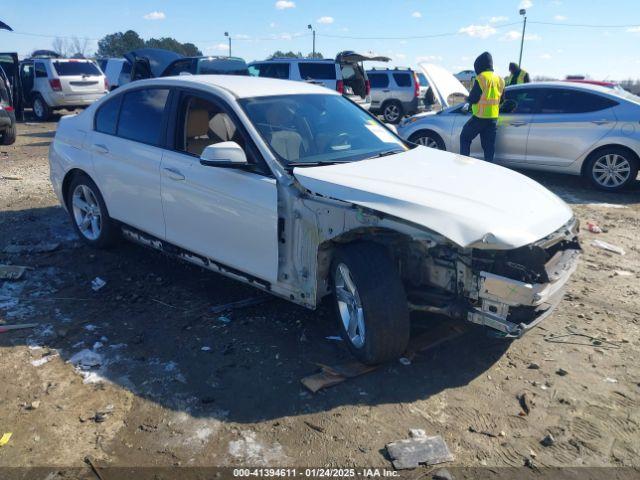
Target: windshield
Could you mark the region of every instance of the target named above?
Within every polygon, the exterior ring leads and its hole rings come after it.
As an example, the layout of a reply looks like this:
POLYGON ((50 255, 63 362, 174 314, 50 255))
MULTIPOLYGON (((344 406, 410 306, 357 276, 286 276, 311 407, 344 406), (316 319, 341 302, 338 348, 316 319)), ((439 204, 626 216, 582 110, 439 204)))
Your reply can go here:
POLYGON ((54 61, 53 65, 56 71, 59 76, 100 76, 101 72, 95 64, 90 62, 65 61, 67 62, 54 61))
POLYGON ((198 60, 197 69, 197 74, 215 74, 238 75, 244 75, 248 76, 249 72, 246 64, 243 60, 210 58, 203 58, 198 60))
POLYGON ((370 115, 348 100, 339 95, 306 94, 302 95, 286 95, 243 99, 239 101, 247 115, 271 149, 282 162, 299 166, 341 162, 350 162, 407 150, 408 148, 403 141, 370 115))

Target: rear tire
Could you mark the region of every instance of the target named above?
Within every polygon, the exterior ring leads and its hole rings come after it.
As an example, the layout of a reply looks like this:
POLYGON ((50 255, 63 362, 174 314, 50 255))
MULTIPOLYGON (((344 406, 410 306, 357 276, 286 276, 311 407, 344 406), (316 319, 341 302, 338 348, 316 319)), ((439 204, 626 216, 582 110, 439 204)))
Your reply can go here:
POLYGON ((426 130, 422 130, 411 135, 408 141, 412 143, 425 146, 431 148, 442 150, 446 150, 444 143, 442 139, 439 135, 434 132, 426 130))
POLYGON ((46 121, 50 118, 51 114, 51 109, 46 102, 43 97, 38 93, 34 98, 32 107, 33 113, 35 117, 38 121, 46 121))
POLYGON ((395 100, 392 100, 385 103, 382 108, 382 113, 385 123, 396 124, 400 122, 404 115, 404 111, 401 103, 395 100))
POLYGON ((410 331, 410 318, 406 295, 399 273, 389 254, 383 246, 373 243, 354 243, 339 248, 335 253, 331 269, 331 278, 334 291, 333 298, 341 334, 352 354, 363 363, 372 365, 395 359, 403 354, 408 344, 410 331))
POLYGON ((15 141, 17 136, 17 130, 16 125, 14 122, 7 130, 6 129, 2 135, 0 143, 3 145, 11 145, 16 142, 15 141))
POLYGON ((636 180, 638 172, 638 158, 628 150, 618 147, 606 147, 595 152, 590 155, 587 160, 584 172, 585 177, 597 188, 604 191, 620 191, 626 188, 636 180))
POLYGON ((119 238, 118 225, 109 217, 106 205, 97 186, 87 175, 77 174, 70 183, 67 195, 67 207, 74 229, 83 242, 97 248, 107 248, 116 244, 119 238))

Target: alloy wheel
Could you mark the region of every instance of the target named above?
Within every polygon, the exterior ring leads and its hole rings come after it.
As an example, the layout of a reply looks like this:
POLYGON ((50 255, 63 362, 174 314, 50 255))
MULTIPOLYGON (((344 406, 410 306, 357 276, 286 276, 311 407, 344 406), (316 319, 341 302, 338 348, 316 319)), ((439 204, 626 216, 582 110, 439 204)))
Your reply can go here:
POLYGON ((597 184, 607 188, 617 188, 624 184, 628 179, 631 173, 631 166, 629 161, 624 157, 614 153, 610 153, 602 156, 595 161, 592 168, 592 172, 593 178, 597 184))
POLYGON ((72 196, 72 207, 74 220, 81 234, 89 240, 95 241, 99 238, 102 230, 102 213, 95 194, 88 186, 80 184, 76 187, 72 196))
POLYGON ((399 119, 400 115, 400 111, 399 107, 395 104, 390 104, 385 107, 384 112, 384 117, 386 121, 391 123, 395 122, 399 119))
POLYGON ((439 147, 438 143, 433 137, 427 136, 421 136, 416 139, 415 143, 425 146, 430 148, 439 149, 439 147))
POLYGON ((365 341, 365 325, 364 310, 355 284, 353 281, 350 270, 344 263, 340 263, 336 269, 334 283, 335 291, 340 317, 346 333, 349 340, 355 348, 363 348, 365 341))
POLYGON ((34 101, 33 105, 33 109, 34 113, 37 118, 42 118, 44 115, 44 108, 40 99, 38 98, 37 97, 34 101))

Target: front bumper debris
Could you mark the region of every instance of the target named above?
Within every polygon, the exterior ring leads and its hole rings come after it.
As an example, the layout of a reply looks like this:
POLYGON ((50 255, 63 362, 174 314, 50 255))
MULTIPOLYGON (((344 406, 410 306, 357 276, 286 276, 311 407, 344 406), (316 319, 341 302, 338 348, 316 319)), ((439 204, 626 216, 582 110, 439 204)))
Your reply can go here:
POLYGON ((467 310, 467 321, 492 328, 502 333, 505 337, 518 338, 541 322, 551 314, 563 298, 566 284, 577 267, 578 260, 580 256, 580 249, 568 249, 556 253, 546 264, 547 275, 550 281, 546 283, 536 284, 522 282, 502 276, 483 271, 478 274, 479 291, 478 296, 478 305, 467 310))

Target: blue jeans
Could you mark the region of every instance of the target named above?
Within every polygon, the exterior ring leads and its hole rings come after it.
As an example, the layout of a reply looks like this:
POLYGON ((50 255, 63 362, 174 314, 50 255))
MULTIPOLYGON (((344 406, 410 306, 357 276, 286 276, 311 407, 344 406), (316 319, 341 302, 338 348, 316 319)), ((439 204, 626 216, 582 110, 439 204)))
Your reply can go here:
POLYGON ((494 160, 496 135, 497 131, 497 119, 481 119, 473 115, 464 126, 460 135, 460 155, 470 156, 471 143, 479 133, 481 139, 481 143, 484 154, 484 160, 488 162, 493 162, 494 160))

